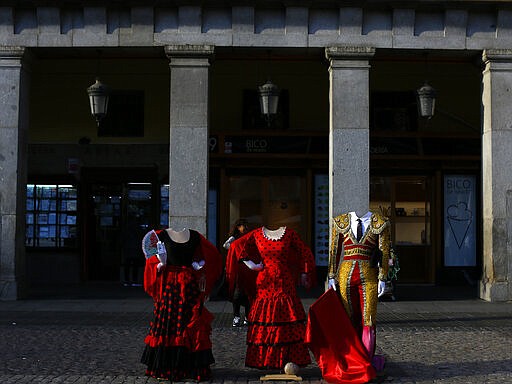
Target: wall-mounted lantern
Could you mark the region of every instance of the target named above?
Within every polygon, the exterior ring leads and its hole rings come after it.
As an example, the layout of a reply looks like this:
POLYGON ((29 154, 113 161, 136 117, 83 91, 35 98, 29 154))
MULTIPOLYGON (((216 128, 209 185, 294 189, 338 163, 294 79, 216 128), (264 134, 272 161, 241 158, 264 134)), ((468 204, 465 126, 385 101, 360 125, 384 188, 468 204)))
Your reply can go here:
POLYGON ((98 125, 102 119, 106 116, 107 112, 109 97, 109 88, 105 85, 97 78, 94 84, 87 88, 87 92, 89 97, 91 113, 94 118, 95 118, 98 125))
POLYGON ((421 117, 429 119, 433 117, 435 109, 436 90, 426 82, 425 82, 423 86, 416 91, 418 103, 418 110, 421 117))
POLYGON ((269 80, 266 83, 259 87, 259 92, 260 106, 261 112, 265 117, 267 121, 268 126, 270 126, 272 117, 277 113, 277 110, 279 98, 279 91, 278 87, 269 80))

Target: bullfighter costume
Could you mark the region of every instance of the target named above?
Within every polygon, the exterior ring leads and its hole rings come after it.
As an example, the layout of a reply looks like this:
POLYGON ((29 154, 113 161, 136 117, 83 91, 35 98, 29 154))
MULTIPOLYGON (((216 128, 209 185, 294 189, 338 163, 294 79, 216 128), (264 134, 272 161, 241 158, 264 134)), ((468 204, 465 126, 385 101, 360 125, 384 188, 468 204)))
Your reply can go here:
POLYGON ((376 338, 376 318, 378 298, 378 290, 384 287, 388 272, 390 253, 390 224, 388 218, 377 212, 368 212, 362 217, 358 218, 354 212, 349 212, 335 217, 332 226, 332 233, 328 272, 330 281, 334 281, 339 289, 340 296, 345 310, 355 330, 367 352, 369 360, 378 371, 382 370, 384 363, 382 356, 375 356, 376 338), (356 229, 358 226, 362 229, 359 240, 356 229))

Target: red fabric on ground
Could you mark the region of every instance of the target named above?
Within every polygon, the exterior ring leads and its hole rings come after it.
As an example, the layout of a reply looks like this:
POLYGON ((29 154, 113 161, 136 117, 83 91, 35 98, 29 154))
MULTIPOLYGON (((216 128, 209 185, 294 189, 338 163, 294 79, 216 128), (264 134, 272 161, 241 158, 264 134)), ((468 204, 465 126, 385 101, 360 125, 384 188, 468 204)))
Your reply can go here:
POLYGON ((352 325, 337 294, 333 289, 329 289, 310 306, 305 340, 313 354, 325 380, 329 383, 340 384, 353 384, 366 383, 376 377, 376 372, 372 366, 367 353, 352 325))

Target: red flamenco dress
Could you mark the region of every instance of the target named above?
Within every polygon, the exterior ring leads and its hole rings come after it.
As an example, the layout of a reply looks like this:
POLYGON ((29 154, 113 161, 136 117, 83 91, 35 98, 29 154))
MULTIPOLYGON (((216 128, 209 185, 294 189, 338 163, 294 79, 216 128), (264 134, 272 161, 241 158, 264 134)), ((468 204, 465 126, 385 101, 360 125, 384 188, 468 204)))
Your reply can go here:
POLYGON ((190 230, 190 239, 183 243, 173 241, 165 229, 149 232, 145 239, 156 238, 164 243, 167 253, 167 263, 159 271, 157 266, 160 262, 155 251, 147 251, 154 248, 143 243, 143 248, 147 256, 144 277, 144 289, 154 299, 154 319, 150 324, 149 332, 145 339, 146 346, 140 361, 147 365, 146 376, 172 381, 183 381, 187 379, 202 381, 211 379, 211 365, 214 361, 210 336, 213 316, 203 305, 205 298, 220 275, 222 270, 221 257, 214 245, 196 231, 190 230), (196 271, 191 265, 202 260, 205 262, 204 267, 196 271))
POLYGON ((262 227, 251 232, 246 236, 244 248, 241 252, 241 258, 263 264, 263 269, 258 272, 256 280, 256 288, 255 297, 248 317, 249 323, 247 334, 247 345, 245 365, 252 368, 272 370, 282 370, 287 362, 292 362, 302 367, 308 365, 311 361, 308 349, 304 342, 306 326, 306 316, 304 308, 296 290, 301 275, 307 278, 310 287, 315 281, 315 265, 312 253, 295 231, 290 228, 282 227, 275 231, 262 227))

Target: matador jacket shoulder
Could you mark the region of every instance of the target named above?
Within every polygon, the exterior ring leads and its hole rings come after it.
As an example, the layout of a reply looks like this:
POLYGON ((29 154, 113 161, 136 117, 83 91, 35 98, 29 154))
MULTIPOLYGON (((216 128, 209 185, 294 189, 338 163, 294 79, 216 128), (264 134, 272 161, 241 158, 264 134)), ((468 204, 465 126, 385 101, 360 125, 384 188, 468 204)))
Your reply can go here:
POLYGON ((379 271, 379 280, 385 280, 388 273, 391 243, 390 238, 390 223, 388 218, 377 212, 372 212, 370 223, 362 239, 358 243, 351 229, 350 213, 345 213, 333 218, 332 227, 328 274, 330 279, 335 277, 340 264, 346 255, 351 258, 360 256, 363 259, 367 258, 368 260, 377 248, 382 252, 382 259, 378 265, 379 271))

